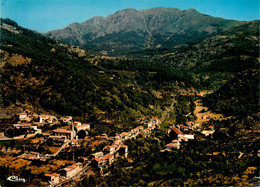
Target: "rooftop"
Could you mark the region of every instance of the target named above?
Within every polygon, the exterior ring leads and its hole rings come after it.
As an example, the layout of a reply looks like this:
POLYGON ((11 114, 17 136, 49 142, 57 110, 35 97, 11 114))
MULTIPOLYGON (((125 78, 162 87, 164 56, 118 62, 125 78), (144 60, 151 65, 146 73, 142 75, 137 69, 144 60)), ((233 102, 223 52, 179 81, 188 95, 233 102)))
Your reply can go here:
POLYGON ((64 129, 56 129, 54 130, 53 131, 53 132, 58 133, 71 133, 72 131, 64 129))
POLYGON ((120 148, 127 148, 129 146, 125 145, 120 145, 120 148))
POLYGON ((105 155, 102 159, 105 160, 113 157, 113 155, 109 154, 105 155))
POLYGON ((30 127, 32 125, 30 124, 23 123, 22 125, 21 123, 21 127, 30 127))
POLYGON ((65 168, 64 169, 64 170, 69 171, 73 170, 78 166, 74 165, 71 165, 65 168))
POLYGON ((184 133, 183 133, 178 129, 174 127, 172 129, 175 133, 179 135, 180 134, 184 135, 184 133))
POLYGON ((27 113, 18 113, 18 115, 27 115, 27 113))
MULTIPOLYGON (((75 126, 77 127, 90 126, 90 124, 84 124, 80 125, 75 126)), ((76 123, 75 121, 74 123, 76 123)), ((78 123, 80 123, 79 121, 78 123)))

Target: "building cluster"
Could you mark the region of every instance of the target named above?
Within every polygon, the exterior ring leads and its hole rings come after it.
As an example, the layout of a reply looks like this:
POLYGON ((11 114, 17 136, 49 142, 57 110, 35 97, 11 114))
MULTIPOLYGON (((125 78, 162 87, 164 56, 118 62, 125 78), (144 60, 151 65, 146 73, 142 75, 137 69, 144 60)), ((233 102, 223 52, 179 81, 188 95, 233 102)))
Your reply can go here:
POLYGON ((18 118, 20 122, 23 122, 32 123, 38 126, 43 126, 45 124, 53 125, 59 123, 59 121, 56 116, 51 115, 47 115, 43 114, 43 115, 34 114, 30 114, 30 112, 26 113, 27 112, 21 112, 23 113, 18 113, 18 118))
MULTIPOLYGON (((128 158, 128 146, 124 144, 124 141, 128 139, 135 139, 140 133, 145 137, 150 135, 153 130, 159 126, 160 121, 156 118, 147 123, 147 127, 145 130, 144 126, 139 126, 133 129, 128 132, 124 132, 117 134, 113 137, 108 137, 105 133, 98 137, 108 139, 113 141, 110 144, 105 146, 102 151, 92 153, 89 157, 81 157, 85 163, 87 162, 86 166, 90 165, 95 168, 99 170, 100 173, 104 175, 107 172, 109 172, 108 169, 115 160, 115 159, 119 157, 123 157, 128 158)), ((77 163, 77 164, 69 166, 60 170, 56 173, 50 174, 45 174, 45 178, 48 182, 52 184, 56 184, 63 180, 71 178, 84 169, 82 163, 77 163)), ((84 130, 90 130, 90 126, 86 124, 82 124, 79 122, 75 122, 71 124, 73 126, 72 130, 58 129, 53 130, 53 135, 49 137, 53 138, 53 136, 57 137, 63 137, 64 140, 70 140, 72 143, 75 137, 73 133, 73 129, 84 130)))
POLYGON ((82 124, 81 122, 75 121, 76 122, 71 122, 71 130, 64 129, 60 128, 53 130, 52 135, 49 136, 49 139, 56 141, 66 142, 68 140, 74 143, 75 143, 78 138, 77 133, 81 131, 84 131, 87 135, 90 128, 90 124, 82 124))
POLYGON ((53 173, 49 174, 50 173, 45 174, 43 180, 50 183, 51 185, 55 185, 69 178, 75 177, 83 168, 83 164, 79 162, 78 163, 71 165, 68 166, 59 170, 57 173, 53 173))
POLYGON ((185 130, 187 126, 188 130, 193 130, 193 122, 186 122, 186 125, 181 124, 181 125, 172 126, 168 131, 167 133, 172 140, 171 142, 166 145, 164 150, 161 150, 162 152, 167 151, 175 150, 180 149, 181 145, 181 142, 184 141, 192 140, 194 139, 194 135, 190 134, 186 134, 181 131, 182 130, 180 129, 185 130))

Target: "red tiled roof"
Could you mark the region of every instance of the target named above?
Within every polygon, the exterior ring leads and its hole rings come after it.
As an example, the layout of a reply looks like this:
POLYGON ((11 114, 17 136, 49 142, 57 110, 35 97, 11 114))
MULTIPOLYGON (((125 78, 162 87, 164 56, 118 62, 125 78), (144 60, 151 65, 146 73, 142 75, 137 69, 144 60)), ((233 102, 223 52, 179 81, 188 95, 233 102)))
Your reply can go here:
POLYGON ((27 115, 27 113, 18 113, 18 115, 27 115))
POLYGON ((86 126, 90 126, 90 124, 84 124, 80 125, 75 126, 77 127, 86 126))
POLYGON ((188 122, 185 123, 189 125, 193 124, 193 122, 191 121, 188 122))
POLYGON ((184 133, 183 133, 178 129, 174 127, 172 129, 175 133, 179 135, 180 134, 184 135, 184 133))
POLYGON ((121 141, 119 140, 115 140, 113 144, 116 145, 120 144, 121 141))
POLYGON ((65 168, 64 169, 64 170, 69 171, 70 171, 76 168, 78 166, 74 165, 71 165, 65 168))
POLYGON ((172 140, 172 143, 178 143, 180 141, 178 140, 172 140))
POLYGON ((59 177, 59 174, 55 173, 53 173, 52 176, 59 177))
POLYGON ((127 136, 129 134, 127 132, 123 132, 119 135, 122 136, 127 136))
POLYGON ((125 145, 120 145, 120 148, 127 148, 129 146, 125 145))
POLYGON ((53 132, 60 133, 71 133, 72 131, 64 129, 56 129, 54 130, 53 131, 53 132))
POLYGON ((143 126, 139 126, 134 129, 138 130, 143 129, 143 126))
POLYGON ((178 145, 174 143, 170 143, 165 146, 172 147, 178 147, 178 145))
POLYGON ((59 174, 55 173, 51 173, 53 174, 45 174, 45 176, 51 177, 52 176, 59 177, 59 174))
POLYGON ((32 124, 27 124, 23 123, 25 124, 21 124, 21 127, 30 127, 31 125, 32 124))
POLYGON ((113 155, 109 154, 105 155, 102 159, 105 160, 113 157, 113 155))
POLYGON ((94 158, 91 160, 94 160, 98 162, 103 161, 99 158, 94 158))

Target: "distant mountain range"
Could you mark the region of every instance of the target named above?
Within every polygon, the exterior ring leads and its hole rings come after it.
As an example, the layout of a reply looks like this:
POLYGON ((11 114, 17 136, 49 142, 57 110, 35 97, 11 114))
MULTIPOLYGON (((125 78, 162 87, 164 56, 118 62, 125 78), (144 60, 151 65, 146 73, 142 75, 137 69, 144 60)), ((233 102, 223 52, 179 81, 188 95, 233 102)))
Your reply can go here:
POLYGON ((120 56, 124 55, 131 56, 138 54, 146 55, 146 50, 159 50, 179 48, 183 47, 183 45, 191 45, 200 41, 210 36, 242 23, 238 21, 218 18, 203 14, 194 9, 182 10, 174 8, 153 8, 148 10, 124 9, 106 17, 94 17, 82 23, 73 23, 63 29, 48 32, 45 35, 62 41, 70 45, 79 46, 84 49, 100 53, 105 55, 120 56))

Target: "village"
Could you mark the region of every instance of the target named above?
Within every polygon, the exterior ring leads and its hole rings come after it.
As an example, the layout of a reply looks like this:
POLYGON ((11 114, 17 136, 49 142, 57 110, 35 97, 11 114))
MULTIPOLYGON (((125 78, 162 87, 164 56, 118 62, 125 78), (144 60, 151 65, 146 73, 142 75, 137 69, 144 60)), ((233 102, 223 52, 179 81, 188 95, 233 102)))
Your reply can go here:
MULTIPOLYGON (((53 153, 44 155, 35 151, 25 151, 17 156, 17 158, 28 160, 36 160, 45 161, 49 159, 57 157, 62 150, 69 147, 75 147, 79 146, 79 141, 84 141, 84 138, 89 138, 88 134, 91 129, 91 125, 82 123, 78 121, 73 121, 72 116, 60 117, 59 120, 56 116, 43 114, 42 115, 32 114, 28 111, 17 114, 18 122, 5 130, 5 132, 1 134, 0 139, 2 141, 14 139, 15 140, 33 137, 42 135, 46 136, 45 140, 39 143, 50 142, 61 146, 53 153), (62 124, 67 128, 61 127, 43 133, 41 128, 44 128, 47 123, 50 126, 54 126, 58 124, 62 124)), ((104 132, 101 136, 94 137, 107 140, 107 144, 104 146, 102 151, 94 151, 87 157, 84 156, 74 159, 75 163, 67 166, 52 173, 45 173, 42 180, 47 182, 52 186, 57 186, 64 184, 85 173, 89 167, 94 167, 103 175, 109 175, 109 167, 119 157, 127 158, 129 153, 128 147, 125 143, 126 140, 131 139, 135 139, 139 134, 145 138, 149 137, 154 131, 160 129, 160 125, 164 120, 165 117, 173 106, 173 103, 170 108, 166 110, 160 119, 156 117, 153 118, 149 121, 127 132, 116 133, 116 135, 108 137, 104 132)), ((165 145, 161 151, 161 152, 168 151, 180 150, 182 141, 186 142, 194 139, 194 135, 186 133, 193 131, 201 131, 197 124, 191 121, 182 124, 172 125, 166 129, 162 129, 166 135, 170 137, 172 141, 165 145)), ((207 131, 203 132, 206 135, 214 133, 214 127, 209 127, 207 131)), ((2 147, 2 151, 8 152, 7 148, 2 147)))

